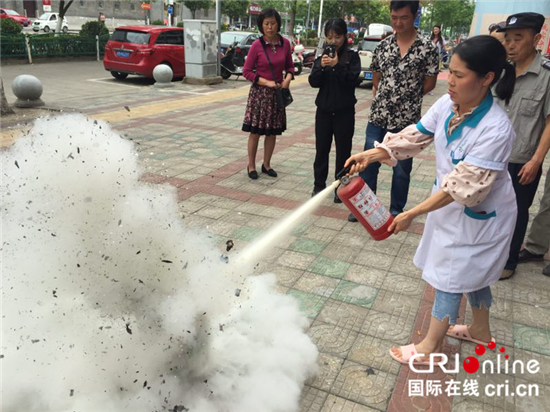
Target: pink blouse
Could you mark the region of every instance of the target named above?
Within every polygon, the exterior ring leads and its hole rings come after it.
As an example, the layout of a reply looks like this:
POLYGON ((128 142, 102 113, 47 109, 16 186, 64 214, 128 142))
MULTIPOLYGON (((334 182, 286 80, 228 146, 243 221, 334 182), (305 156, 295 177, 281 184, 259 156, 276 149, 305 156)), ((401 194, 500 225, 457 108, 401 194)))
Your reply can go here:
MULTIPOLYGON (((441 189, 459 203, 467 207, 471 207, 481 203, 488 194, 497 176, 497 172, 472 165, 464 161, 460 161, 450 174, 445 176, 441 184, 441 189)), ((419 153, 433 141, 433 135, 425 135, 420 132, 415 125, 411 125, 397 133, 387 133, 382 143, 375 142, 375 147, 383 149, 389 154, 390 158, 386 163, 392 167, 396 165, 398 160, 402 160, 413 157, 419 153)), ((449 123, 449 134, 457 127, 475 108, 459 118, 456 106, 452 108, 454 114, 449 123)))

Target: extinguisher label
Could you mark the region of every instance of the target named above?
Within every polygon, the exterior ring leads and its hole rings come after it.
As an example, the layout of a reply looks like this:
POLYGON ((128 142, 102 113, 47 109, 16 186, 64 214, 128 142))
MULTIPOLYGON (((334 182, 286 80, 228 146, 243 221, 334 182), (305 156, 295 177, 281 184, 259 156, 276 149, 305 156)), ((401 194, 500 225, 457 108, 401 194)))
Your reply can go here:
POLYGON ((365 184, 361 191, 351 198, 350 201, 372 228, 376 230, 380 228, 391 218, 389 213, 379 200, 371 189, 365 184))

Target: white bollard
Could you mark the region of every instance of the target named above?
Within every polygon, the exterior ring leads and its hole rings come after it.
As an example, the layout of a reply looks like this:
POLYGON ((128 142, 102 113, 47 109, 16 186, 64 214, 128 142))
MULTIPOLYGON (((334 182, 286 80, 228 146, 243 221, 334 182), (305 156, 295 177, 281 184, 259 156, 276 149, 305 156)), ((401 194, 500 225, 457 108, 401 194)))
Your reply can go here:
POLYGON ((163 64, 159 64, 154 68, 153 72, 153 76, 156 82, 153 87, 159 88, 163 88, 174 87, 171 82, 173 77, 173 72, 171 68, 167 65, 163 64))
POLYGON ((17 99, 14 104, 14 106, 22 108, 29 108, 43 106, 45 103, 40 98, 43 92, 42 84, 39 79, 34 76, 24 74, 16 77, 12 83, 12 90, 17 99))

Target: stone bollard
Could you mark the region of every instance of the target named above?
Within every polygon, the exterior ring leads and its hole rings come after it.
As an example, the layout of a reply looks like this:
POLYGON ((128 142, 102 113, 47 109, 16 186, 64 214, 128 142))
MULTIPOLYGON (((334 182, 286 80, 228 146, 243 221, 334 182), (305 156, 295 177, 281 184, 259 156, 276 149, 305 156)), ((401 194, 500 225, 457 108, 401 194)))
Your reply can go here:
POLYGON ((173 77, 173 72, 171 68, 167 65, 163 64, 159 64, 154 68, 153 72, 153 76, 156 82, 153 87, 159 88, 163 88, 174 87, 171 82, 173 77))
POLYGON ((43 92, 42 84, 39 79, 34 76, 24 74, 16 77, 12 83, 12 90, 17 99, 13 105, 20 108, 29 108, 43 106, 45 103, 40 98, 43 92))

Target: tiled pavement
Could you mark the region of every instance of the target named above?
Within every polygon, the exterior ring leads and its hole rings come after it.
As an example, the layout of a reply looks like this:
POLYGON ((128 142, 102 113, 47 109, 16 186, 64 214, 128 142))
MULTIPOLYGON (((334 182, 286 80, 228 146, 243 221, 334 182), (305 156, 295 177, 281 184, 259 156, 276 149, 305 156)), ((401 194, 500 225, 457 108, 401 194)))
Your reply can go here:
MULTIPOLYGON (((258 273, 268 271, 276 273, 279 291, 295 296, 310 321, 309 335, 319 348, 320 374, 308 382, 302 394, 300 412, 433 411, 550 411, 550 279, 541 275, 542 264, 523 264, 514 279, 494 285, 495 305, 491 315, 498 348, 505 347, 511 361, 536 359, 542 364, 539 373, 476 374, 435 372, 427 375, 417 374, 391 360, 387 351, 391 345, 420 341, 429 323, 433 291, 421 278, 421 272, 412 265, 412 258, 421 236, 424 219, 418 219, 409 231, 380 242, 372 241, 360 225, 347 222, 345 207, 326 199, 321 207, 280 244, 256 269, 258 273), (449 396, 444 392, 438 396, 408 396, 408 380, 422 378, 448 382, 477 377, 480 383, 480 396, 449 396), (485 384, 506 382, 514 389, 518 384, 539 384, 539 397, 487 396, 482 392, 485 384)), ((125 137, 136 143, 145 172, 143 179, 153 183, 166 183, 176 187, 182 216, 187 225, 208 231, 222 244, 232 238, 238 251, 271 227, 288 212, 309 199, 313 184, 315 92, 306 83, 306 74, 299 77, 293 88, 295 103, 288 109, 288 130, 278 141, 272 164, 279 174, 277 180, 261 174, 259 181, 251 181, 245 176, 247 134, 240 131, 247 95, 246 82, 236 83, 229 89, 212 89, 180 85, 169 94, 147 86, 138 97, 133 91, 112 97, 72 103, 80 110, 92 116, 110 121, 125 137)), ((434 151, 430 148, 415 160, 408 205, 417 204, 429 195, 434 175, 434 151)), ((362 87, 357 92, 355 151, 362 149, 372 92, 362 87)), ((383 165, 379 178, 379 195, 383 203, 389 204, 391 169, 383 165)), ((474 354, 474 346, 449 338, 445 350, 448 354, 459 353, 462 359, 474 354)), ((445 91, 445 83, 440 79, 435 95, 425 97, 425 109, 445 91)), ((468 322, 471 316, 463 302, 462 312, 468 322)), ((537 211, 540 192, 531 213, 537 211)), ((262 165, 259 151, 258 168, 262 165)))

